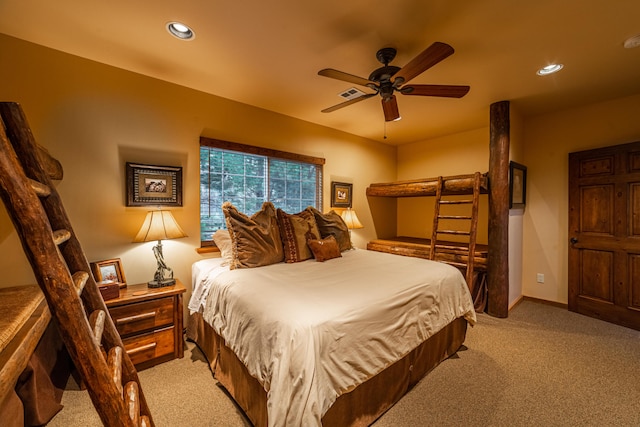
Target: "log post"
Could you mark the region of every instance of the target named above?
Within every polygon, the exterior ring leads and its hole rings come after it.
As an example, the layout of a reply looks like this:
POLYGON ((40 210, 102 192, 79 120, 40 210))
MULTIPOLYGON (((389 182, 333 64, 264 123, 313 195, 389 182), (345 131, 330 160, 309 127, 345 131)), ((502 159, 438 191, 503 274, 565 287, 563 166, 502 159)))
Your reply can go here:
POLYGON ((509 279, 509 259, 508 234, 509 212, 508 175, 509 167, 510 131, 509 101, 501 101, 491 104, 490 109, 490 120, 489 203, 488 241, 487 282, 488 294, 487 313, 493 317, 508 318, 509 279))

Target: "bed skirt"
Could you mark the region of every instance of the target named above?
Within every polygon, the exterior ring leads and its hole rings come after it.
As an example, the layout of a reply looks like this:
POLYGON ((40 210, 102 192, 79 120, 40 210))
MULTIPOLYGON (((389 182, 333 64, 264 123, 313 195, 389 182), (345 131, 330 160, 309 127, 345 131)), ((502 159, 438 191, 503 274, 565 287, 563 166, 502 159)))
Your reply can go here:
MULTIPOLYGON (((463 343, 466 335, 467 321, 463 318, 458 318, 424 342, 404 357, 375 376, 339 397, 323 417, 321 422, 326 426, 367 426, 371 424, 393 405, 439 363, 455 353, 463 343)), ((225 344, 223 339, 203 319, 201 313, 195 313, 189 317, 187 328, 187 338, 195 342, 206 356, 214 376, 231 395, 255 427, 267 427, 267 401, 266 392, 257 379, 251 376, 244 365, 225 344)))

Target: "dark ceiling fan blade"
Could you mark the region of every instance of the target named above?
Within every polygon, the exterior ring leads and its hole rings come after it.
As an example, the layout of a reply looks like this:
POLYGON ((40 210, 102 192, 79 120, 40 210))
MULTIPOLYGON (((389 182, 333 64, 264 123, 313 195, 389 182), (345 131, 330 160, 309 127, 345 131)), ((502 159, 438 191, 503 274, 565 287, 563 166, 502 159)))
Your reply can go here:
POLYGON ((460 98, 464 96, 469 92, 470 88, 469 86, 450 85, 408 85, 401 88, 400 92, 405 95, 429 96, 440 97, 460 98))
POLYGON ((398 71, 394 76, 394 85, 396 88, 403 84, 408 82, 420 74, 454 53, 454 49, 448 44, 440 42, 435 42, 398 71), (404 79, 395 84, 399 77, 400 78, 404 79))
POLYGON ((321 112, 326 113, 332 112, 345 107, 364 100, 372 97, 377 95, 377 93, 372 93, 374 94, 366 94, 361 96, 344 102, 325 109, 321 110, 321 112))
POLYGON ((385 117, 385 121, 392 121, 396 120, 400 118, 397 102, 395 95, 393 95, 387 99, 382 99, 382 105, 385 117))
POLYGON ((328 69, 323 69, 318 72, 318 75, 335 79, 352 83, 364 86, 373 85, 375 86, 375 83, 367 79, 330 68, 326 68, 328 69))

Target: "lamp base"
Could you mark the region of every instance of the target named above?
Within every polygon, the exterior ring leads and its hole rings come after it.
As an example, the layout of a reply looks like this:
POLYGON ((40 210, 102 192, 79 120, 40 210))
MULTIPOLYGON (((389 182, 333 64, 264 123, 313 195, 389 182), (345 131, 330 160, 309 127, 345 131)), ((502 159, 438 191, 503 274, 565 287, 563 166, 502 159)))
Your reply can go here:
POLYGON ((148 287, 151 288, 158 288, 175 285, 176 281, 176 280, 172 278, 168 278, 170 279, 164 279, 160 281, 153 280, 148 282, 148 287))

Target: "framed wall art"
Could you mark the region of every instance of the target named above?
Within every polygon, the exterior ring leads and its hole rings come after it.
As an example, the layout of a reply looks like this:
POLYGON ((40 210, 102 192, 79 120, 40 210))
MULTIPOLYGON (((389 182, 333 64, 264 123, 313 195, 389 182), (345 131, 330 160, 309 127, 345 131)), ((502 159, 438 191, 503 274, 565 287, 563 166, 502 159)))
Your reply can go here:
POLYGON ((349 183, 333 182, 331 184, 331 207, 349 208, 352 207, 352 184, 349 183))
POLYGON ((126 163, 126 206, 182 206, 182 168, 170 166, 157 166, 132 163, 126 163))
POLYGON ((90 265, 96 282, 115 282, 119 284, 120 288, 126 287, 126 281, 120 258, 91 262, 90 265))
POLYGON ((527 167, 518 163, 511 161, 509 171, 509 203, 510 209, 521 209, 525 207, 526 199, 526 189, 527 167))

